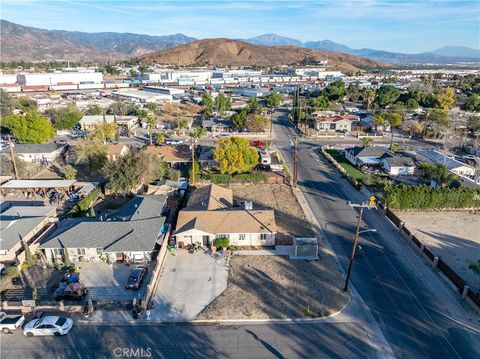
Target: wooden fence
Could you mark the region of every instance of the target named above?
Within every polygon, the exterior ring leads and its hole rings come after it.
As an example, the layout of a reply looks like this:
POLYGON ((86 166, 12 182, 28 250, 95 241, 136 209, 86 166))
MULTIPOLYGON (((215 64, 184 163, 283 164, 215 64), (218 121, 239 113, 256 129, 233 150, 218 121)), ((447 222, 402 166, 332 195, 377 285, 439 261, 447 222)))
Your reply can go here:
POLYGON ((439 257, 437 256, 418 239, 390 209, 384 207, 382 203, 378 203, 378 207, 393 224, 407 237, 408 237, 413 244, 420 249, 421 253, 425 255, 432 263, 432 266, 438 268, 450 281, 458 290, 462 297, 467 298, 480 309, 480 294, 476 294, 468 285, 463 278, 462 278, 449 266, 439 257))

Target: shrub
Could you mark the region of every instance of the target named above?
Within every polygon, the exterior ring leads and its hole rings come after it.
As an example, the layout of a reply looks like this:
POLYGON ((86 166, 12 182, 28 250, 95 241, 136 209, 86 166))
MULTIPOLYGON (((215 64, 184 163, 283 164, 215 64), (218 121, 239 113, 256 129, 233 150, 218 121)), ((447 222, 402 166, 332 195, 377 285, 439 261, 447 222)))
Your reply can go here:
POLYGON ((21 265, 21 269, 23 270, 27 270, 30 266, 31 265, 27 262, 23 262, 21 265))
POLYGON ((217 238, 219 239, 215 239, 214 244, 217 248, 225 248, 229 247, 229 239, 227 238, 217 238))
POLYGON ((253 173, 245 173, 233 175, 226 174, 208 173, 202 174, 201 178, 216 184, 227 184, 231 182, 254 183, 259 183, 266 182, 267 178, 266 174, 261 172, 257 172, 253 173))
POLYGON ((5 271, 5 276, 12 279, 17 278, 18 278, 20 274, 18 268, 14 266, 10 267, 8 267, 5 271))
POLYGON ((101 192, 100 188, 98 187, 93 190, 85 197, 76 204, 72 209, 70 213, 74 216, 80 216, 88 210, 88 209, 100 194, 101 192))
POLYGON ((448 208, 476 208, 480 207, 480 191, 475 189, 465 188, 432 188, 428 186, 411 186, 403 185, 385 185, 384 192, 385 202, 386 206, 395 209, 425 209, 448 208))

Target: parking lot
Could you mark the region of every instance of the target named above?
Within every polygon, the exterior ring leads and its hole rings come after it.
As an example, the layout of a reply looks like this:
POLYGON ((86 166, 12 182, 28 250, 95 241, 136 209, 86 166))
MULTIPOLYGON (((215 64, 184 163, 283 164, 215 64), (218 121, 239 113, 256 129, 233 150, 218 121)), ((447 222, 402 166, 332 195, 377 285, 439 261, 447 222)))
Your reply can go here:
POLYGON ((130 272, 134 267, 121 263, 108 264, 101 262, 86 262, 79 263, 80 279, 88 288, 90 297, 94 300, 108 301, 109 300, 122 301, 145 296, 146 289, 151 276, 152 263, 150 266, 146 277, 142 284, 140 290, 134 291, 125 289, 125 285, 129 276, 130 272))
POLYGON ((213 254, 201 251, 191 254, 184 250, 178 250, 174 256, 168 253, 153 300, 154 307, 151 311, 151 317, 153 320, 176 321, 187 321, 195 319, 200 312, 219 295, 225 290, 227 286, 228 270, 223 255, 219 253, 213 254))

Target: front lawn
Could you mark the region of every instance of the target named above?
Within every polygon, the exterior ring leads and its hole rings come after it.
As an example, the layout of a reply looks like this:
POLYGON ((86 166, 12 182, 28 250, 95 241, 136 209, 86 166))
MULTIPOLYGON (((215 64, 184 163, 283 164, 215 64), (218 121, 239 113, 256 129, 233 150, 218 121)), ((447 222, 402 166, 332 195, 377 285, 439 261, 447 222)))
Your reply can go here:
POLYGON ((364 179, 366 175, 361 171, 350 163, 341 153, 339 150, 333 149, 327 149, 326 152, 330 154, 340 165, 344 168, 348 175, 355 179, 355 180, 360 181, 364 179))

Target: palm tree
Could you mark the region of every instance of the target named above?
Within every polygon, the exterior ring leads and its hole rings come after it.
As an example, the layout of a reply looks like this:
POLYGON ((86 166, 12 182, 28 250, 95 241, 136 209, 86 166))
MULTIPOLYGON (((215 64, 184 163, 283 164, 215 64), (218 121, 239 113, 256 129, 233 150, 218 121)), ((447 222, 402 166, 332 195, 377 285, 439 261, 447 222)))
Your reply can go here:
POLYGON ((206 131, 204 127, 200 127, 191 132, 190 132, 189 136, 191 139, 192 159, 192 179, 191 184, 194 185, 195 183, 195 151, 196 141, 198 140, 205 135, 206 131))
POLYGON ((149 132, 150 145, 154 144, 153 143, 152 134, 153 136, 153 131, 155 128, 157 123, 156 121, 156 117, 154 114, 150 113, 148 113, 146 117, 146 120, 147 128, 149 132))
POLYGON ((376 91, 375 90, 371 88, 367 88, 364 92, 364 98, 366 103, 367 109, 367 111, 369 111, 372 104, 375 99, 376 95, 376 91))
POLYGON ((372 138, 369 137, 365 137, 361 139, 363 146, 364 147, 370 147, 370 145, 372 142, 372 138))

